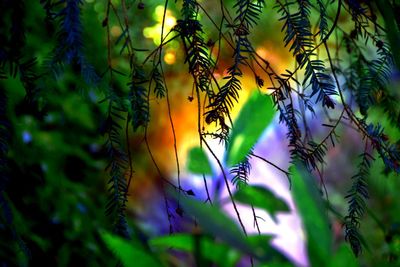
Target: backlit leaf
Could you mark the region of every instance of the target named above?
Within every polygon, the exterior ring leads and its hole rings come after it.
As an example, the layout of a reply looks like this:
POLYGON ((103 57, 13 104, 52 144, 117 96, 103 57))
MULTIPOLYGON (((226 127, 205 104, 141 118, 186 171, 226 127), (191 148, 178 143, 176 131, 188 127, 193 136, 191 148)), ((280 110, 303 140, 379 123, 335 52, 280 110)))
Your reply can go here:
POLYGON ((207 156, 204 151, 201 147, 194 147, 189 151, 188 160, 188 170, 196 174, 205 174, 210 175, 212 174, 212 170, 209 162, 207 156))
POLYGON ((263 209, 266 211, 275 219, 275 213, 281 211, 289 211, 289 208, 286 203, 282 200, 278 198, 270 191, 263 187, 259 186, 252 186, 248 185, 243 187, 235 193, 234 198, 238 201, 244 204, 252 205, 255 207, 263 209))
POLYGON ((326 260, 331 257, 332 239, 331 232, 329 228, 329 223, 323 207, 322 201, 313 177, 309 174, 304 165, 297 161, 294 166, 291 166, 290 171, 292 175, 292 189, 294 200, 301 216, 306 233, 308 253, 312 266, 323 266, 326 264, 326 260))
POLYGON ((263 95, 257 91, 254 91, 241 110, 238 117, 234 123, 229 139, 227 151, 227 157, 226 161, 228 166, 232 166, 242 161, 250 150, 255 144, 263 132, 273 119, 275 112, 272 101, 269 96, 263 95))
POLYGON ((132 245, 129 241, 122 238, 118 236, 105 232, 101 232, 100 235, 107 246, 116 256, 123 264, 126 267, 147 267, 162 266, 160 262, 156 260, 154 256, 147 252, 142 248, 138 246, 132 245))

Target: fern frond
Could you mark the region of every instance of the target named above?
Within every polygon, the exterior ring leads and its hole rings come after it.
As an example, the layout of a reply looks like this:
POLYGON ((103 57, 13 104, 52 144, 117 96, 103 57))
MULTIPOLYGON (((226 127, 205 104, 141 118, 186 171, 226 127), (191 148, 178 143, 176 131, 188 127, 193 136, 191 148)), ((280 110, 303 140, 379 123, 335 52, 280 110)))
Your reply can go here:
POLYGON ((198 3, 194 0, 184 0, 182 10, 183 19, 178 21, 175 29, 179 34, 185 49, 186 56, 185 61, 189 66, 189 72, 193 77, 195 84, 202 92, 206 92, 209 99, 214 96, 214 92, 210 87, 212 71, 214 64, 209 54, 209 50, 204 40, 203 35, 204 33, 201 25, 197 18, 198 14, 198 3))
POLYGON ((148 99, 148 94, 145 86, 144 85, 147 81, 144 71, 140 66, 134 66, 132 72, 131 76, 131 80, 128 84, 130 90, 129 95, 131 119, 132 127, 135 132, 139 127, 146 127, 149 121, 150 117, 148 99))
MULTIPOLYGON (((160 72, 157 66, 153 69, 151 77, 151 81, 155 81, 154 92, 156 96, 156 97, 160 99, 165 97, 166 95, 166 89, 164 83, 164 78, 160 72)), ((150 83, 151 85, 151 82, 150 83)))
POLYGON ((248 30, 256 25, 259 18, 260 13, 262 12, 262 8, 264 4, 264 1, 239 0, 237 0, 234 6, 237 15, 234 20, 235 28, 243 28, 243 27, 247 30, 248 30))
POLYGON ((239 189, 244 186, 248 184, 250 172, 251 171, 250 156, 251 152, 252 154, 252 148, 251 150, 243 161, 233 166, 230 171, 230 174, 233 175, 232 180, 231 180, 233 185, 234 185, 239 189))
POLYGON ((365 67, 361 71, 359 79, 359 86, 357 91, 356 89, 356 101, 360 108, 361 112, 365 115, 369 107, 377 103, 375 96, 382 93, 389 93, 387 90, 387 85, 389 84, 394 66, 392 56, 386 51, 382 49, 378 50, 379 58, 369 61, 365 62, 365 67))
POLYGON ((332 96, 337 95, 333 81, 332 77, 328 74, 324 73, 325 71, 324 62, 321 60, 308 60, 306 65, 305 76, 304 80, 303 85, 308 81, 312 88, 311 97, 317 95, 316 102, 322 102, 322 106, 325 106, 333 109, 335 105, 331 97, 332 96))
POLYGON ((181 13, 184 20, 196 20, 197 15, 198 11, 198 7, 197 2, 196 0, 183 0, 181 13))
POLYGON ((319 22, 319 35, 321 36, 321 40, 323 40, 328 32, 329 29, 328 28, 326 8, 322 0, 317 0, 317 2, 319 9, 320 13, 318 14, 320 15, 319 22))
POLYGON ((345 219, 345 239, 349 242, 354 253, 357 257, 361 253, 362 249, 360 235, 358 230, 360 227, 360 221, 365 212, 366 203, 365 202, 369 197, 368 189, 368 185, 366 180, 369 174, 370 162, 372 160, 374 160, 372 156, 365 151, 360 156, 361 160, 358 173, 352 177, 352 184, 351 188, 345 198, 348 200, 348 213, 345 219))
POLYGON ((58 19, 59 23, 59 29, 57 33, 57 45, 52 58, 49 63, 49 67, 54 70, 56 74, 62 70, 63 64, 70 64, 75 63, 79 66, 81 74, 85 82, 89 85, 97 85, 100 79, 94 68, 87 60, 82 49, 84 48, 82 34, 83 28, 80 16, 81 12, 81 7, 83 4, 83 0, 61 0, 55 4, 45 3, 45 8, 50 9, 57 5, 63 5, 63 8, 59 11, 54 13, 53 18, 58 19))
POLYGON ((282 14, 281 15, 280 21, 284 21, 281 31, 285 32, 284 43, 285 47, 291 43, 289 51, 293 51, 294 56, 310 53, 313 49, 314 45, 311 32, 309 19, 307 15, 307 5, 304 5, 303 10, 293 13, 289 12, 289 7, 295 3, 291 2, 284 5, 278 1, 278 4, 274 7, 278 8, 278 12, 282 14))
POLYGON ((307 157, 302 161, 305 161, 307 166, 311 166, 314 169, 318 168, 317 167, 317 162, 323 164, 321 163, 325 163, 324 158, 326 154, 327 150, 327 146, 326 146, 325 142, 319 143, 317 143, 312 140, 308 142, 308 146, 307 150, 308 152, 307 157))
MULTIPOLYGON (((308 163, 307 158, 308 153, 301 141, 302 134, 297 121, 296 115, 296 111, 293 107, 291 103, 285 105, 282 100, 282 106, 278 104, 278 109, 280 113, 279 119, 280 123, 284 122, 288 128, 287 137, 289 142, 290 156, 291 160, 302 159, 304 163, 308 163)), ((308 164, 307 167, 311 167, 308 164)))
POLYGON ((84 5, 82 0, 60 0, 60 4, 64 4, 64 8, 61 9, 56 15, 57 18, 59 18, 60 26, 58 33, 58 44, 55 53, 55 62, 65 62, 69 64, 74 60, 81 57, 82 55, 83 42, 82 37, 82 25, 80 19, 80 5, 84 5))
POLYGON ((400 174, 400 151, 396 145, 390 143, 388 137, 384 134, 384 130, 380 124, 376 125, 376 126, 371 123, 367 126, 364 124, 365 129, 372 143, 373 148, 377 150, 387 169, 388 170, 393 171, 400 174))
POLYGON ((119 122, 123 117, 119 114, 126 109, 119 104, 110 95, 109 109, 108 116, 104 125, 103 131, 106 135, 106 141, 105 146, 109 161, 106 170, 108 171, 110 178, 108 182, 109 186, 109 198, 106 207, 106 214, 113 219, 114 232, 119 235, 125 237, 129 236, 126 219, 127 187, 127 183, 124 175, 124 171, 128 165, 128 159, 126 154, 123 150, 120 138, 120 131, 123 129, 119 122))
MULTIPOLYGON (((362 29, 366 27, 368 27, 367 12, 367 8, 366 8, 362 5, 360 1, 354 0, 348 0, 346 2, 348 6, 348 10, 352 17, 352 19, 355 25, 354 34, 355 32, 355 37, 360 34, 362 33, 362 29)), ((366 37, 367 33, 368 32, 364 32, 364 37, 366 37)))

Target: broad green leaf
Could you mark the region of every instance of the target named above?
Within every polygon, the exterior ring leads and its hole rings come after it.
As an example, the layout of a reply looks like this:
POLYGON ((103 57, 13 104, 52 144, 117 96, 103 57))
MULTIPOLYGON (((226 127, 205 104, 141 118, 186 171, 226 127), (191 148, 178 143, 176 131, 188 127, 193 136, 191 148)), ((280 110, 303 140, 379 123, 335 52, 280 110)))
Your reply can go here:
POLYGON ((238 118, 235 120, 229 139, 227 151, 227 157, 226 161, 228 166, 232 166, 244 160, 246 155, 248 154, 250 150, 255 144, 263 132, 273 119, 275 112, 270 96, 263 95, 256 89, 244 105, 239 114, 238 118))
POLYGON ((292 175, 292 189, 294 200, 301 216, 306 233, 309 259, 313 266, 324 266, 326 262, 331 256, 331 252, 332 238, 327 217, 323 209, 323 204, 313 177, 307 171, 303 164, 296 162, 294 166, 291 166, 290 171, 292 175))
POLYGON ((343 243, 338 249, 336 253, 333 258, 329 261, 329 267, 338 267, 336 266, 345 267, 357 267, 359 266, 358 262, 353 253, 347 244, 343 243))
POLYGON ((281 211, 289 211, 289 208, 286 203, 282 200, 278 198, 269 190, 263 187, 259 186, 254 186, 248 185, 243 187, 235 193, 234 198, 238 201, 244 204, 252 205, 255 207, 263 209, 267 211, 272 217, 275 221, 275 213, 281 211))
POLYGON ((242 251, 251 251, 251 247, 247 241, 245 236, 236 223, 230 218, 222 211, 216 206, 211 206, 210 204, 204 203, 185 197, 180 197, 181 204, 186 213, 191 215, 195 217, 202 229, 213 236, 218 237, 222 240, 235 247, 242 251))
MULTIPOLYGON (((199 236, 200 242, 200 252, 204 258, 218 264, 218 266, 225 267, 233 267, 239 260, 241 256, 239 252, 233 249, 229 246, 225 244, 221 243, 217 243, 209 238, 205 236, 199 236)), ((193 235, 187 234, 176 234, 172 235, 159 237, 154 238, 149 242, 151 246, 164 249, 168 249, 172 248, 178 250, 194 253, 195 251, 195 240, 193 235)))
POLYGON ((271 240, 274 236, 268 235, 262 235, 256 234, 254 235, 250 235, 246 238, 251 245, 253 249, 253 253, 252 254, 256 256, 260 261, 261 262, 278 262, 283 263, 288 262, 288 260, 285 255, 284 255, 269 244, 271 240))
POLYGON ((180 202, 186 213, 195 217, 198 223, 204 231, 212 236, 217 237, 230 246, 237 249, 242 252, 262 260, 268 258, 272 252, 268 242, 270 237, 268 236, 246 237, 243 232, 235 222, 216 206, 212 206, 206 203, 204 203, 185 197, 181 197, 180 202), (264 247, 260 247, 260 239, 262 242, 264 247))
POLYGON ((144 250, 143 248, 133 245, 128 241, 118 236, 111 234, 107 232, 100 232, 101 237, 107 246, 116 256, 123 264, 126 267, 147 267, 162 266, 160 262, 156 260, 154 256, 144 250))
POLYGON ((184 234, 175 234, 158 237, 152 238, 149 242, 150 245, 155 247, 166 248, 171 248, 179 250, 188 251, 193 251, 193 239, 192 235, 183 233, 184 234))
POLYGON ((188 170, 196 174, 203 174, 212 175, 212 170, 207 156, 204 151, 201 147, 194 147, 189 151, 188 160, 188 170))

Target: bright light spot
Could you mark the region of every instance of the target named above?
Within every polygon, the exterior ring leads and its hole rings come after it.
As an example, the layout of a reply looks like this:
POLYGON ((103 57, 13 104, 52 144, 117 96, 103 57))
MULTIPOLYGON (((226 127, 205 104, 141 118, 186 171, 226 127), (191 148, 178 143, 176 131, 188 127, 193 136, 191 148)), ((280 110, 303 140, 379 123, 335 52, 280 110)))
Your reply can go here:
POLYGON ((143 29, 143 33, 144 37, 148 38, 152 38, 153 37, 152 33, 153 29, 152 27, 146 27, 143 29))
POLYGON ((174 64, 176 60, 176 56, 174 52, 167 52, 164 57, 164 60, 166 64, 170 65, 174 64))
POLYGON ((112 26, 110 32, 113 37, 118 37, 120 36, 122 32, 120 27, 118 26, 112 26))
MULTIPOLYGON (((157 22, 157 24, 150 27, 148 27, 143 30, 143 34, 146 38, 150 38, 153 39, 154 44, 159 45, 160 43, 161 34, 162 28, 162 23, 164 15, 164 5, 160 5, 155 8, 153 15, 153 17, 157 22)), ((171 11, 167 9, 165 13, 164 28, 164 37, 176 24, 176 18, 173 16, 171 11)))
POLYGON ((235 155, 232 157, 237 157, 237 153, 238 155, 241 149, 242 149, 242 145, 245 140, 245 138, 243 134, 241 134, 237 136, 234 141, 231 150, 231 155, 235 155))
MULTIPOLYGON (((164 13, 164 6, 162 5, 160 5, 156 7, 154 13, 154 18, 158 21, 162 21, 162 20, 164 13)), ((168 13, 168 10, 167 11, 168 13)))
POLYGON ((23 131, 22 135, 22 139, 25 144, 30 143, 32 140, 32 135, 29 133, 31 132, 29 132, 25 130, 26 131, 23 131))
POLYGON ((260 47, 256 49, 256 53, 260 56, 265 59, 267 57, 268 53, 266 49, 262 47, 260 47))
POLYGON ((93 3, 95 1, 93 0, 86 0, 87 3, 93 3))
POLYGON ((165 24, 166 28, 170 29, 176 25, 176 21, 175 17, 171 16, 168 16, 165 21, 165 24))

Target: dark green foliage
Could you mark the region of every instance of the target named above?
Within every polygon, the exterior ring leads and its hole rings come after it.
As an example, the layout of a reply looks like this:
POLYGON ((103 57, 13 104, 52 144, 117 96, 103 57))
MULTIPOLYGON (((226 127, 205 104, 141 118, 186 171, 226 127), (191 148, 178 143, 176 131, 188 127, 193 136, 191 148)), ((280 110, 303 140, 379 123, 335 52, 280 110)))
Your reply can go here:
POLYGON ((230 174, 233 175, 232 180, 232 184, 234 184, 239 189, 247 185, 248 183, 250 173, 251 169, 251 165, 249 161, 249 157, 246 157, 243 161, 233 166, 230 171, 230 174))
POLYGON ((52 4, 47 1, 44 5, 48 16, 52 19, 57 20, 59 28, 57 34, 57 45, 54 50, 53 55, 49 63, 49 67, 52 68, 56 75, 63 73, 62 69, 64 64, 70 65, 71 64, 75 64, 79 67, 81 75, 85 82, 90 85, 96 85, 100 79, 92 66, 88 63, 83 51, 84 48, 82 32, 81 11, 81 6, 85 3, 81 0, 62 0, 52 4), (61 9, 54 11, 50 11, 56 7, 61 6, 61 9))
POLYGON ((328 20, 326 12, 326 8, 322 0, 317 0, 317 2, 319 9, 320 14, 319 31, 319 35, 321 36, 321 40, 325 38, 328 32, 328 24, 327 20, 328 20))
POLYGON ((393 60, 386 47, 378 48, 378 58, 370 61, 366 61, 365 67, 361 72, 360 76, 358 77, 359 81, 359 87, 355 90, 357 98, 357 102, 360 106, 361 111, 364 116, 367 112, 369 106, 376 104, 381 101, 375 96, 385 94, 392 94, 384 88, 389 84, 391 78, 393 66, 393 60))
POLYGON ((277 212, 288 212, 289 208, 287 204, 282 200, 278 198, 271 192, 260 186, 253 186, 249 185, 247 186, 243 186, 234 194, 234 199, 244 204, 252 205, 257 208, 260 208, 266 211, 270 214, 272 218, 276 220, 275 216, 277 212))
POLYGON ((199 147, 195 147, 190 150, 188 156, 188 170, 192 172, 193 173, 198 174, 213 175, 210 163, 203 149, 199 147))
POLYGON ((12 228, 13 217, 11 209, 7 200, 6 199, 6 193, 7 185, 9 181, 9 174, 7 152, 8 154, 10 139, 11 139, 10 132, 11 126, 9 121, 7 117, 7 98, 4 91, 4 88, 0 88, 0 227, 8 227, 12 228))
POLYGON ((299 11, 292 13, 289 10, 292 5, 296 5, 295 1, 284 4, 278 1, 276 7, 278 11, 283 16, 279 19, 284 21, 282 29, 285 33, 284 43, 286 47, 291 43, 289 51, 293 51, 294 56, 300 55, 298 61, 303 62, 304 60, 308 60, 307 55, 313 50, 314 44, 310 27, 309 17, 309 7, 307 3, 309 1, 300 1, 301 3, 299 11))
POLYGON ((308 238, 307 245, 308 254, 310 259, 311 266, 320 266, 325 264, 330 255, 332 248, 332 234, 329 228, 328 218, 324 210, 323 202, 313 176, 308 173, 308 171, 300 161, 294 161, 294 165, 289 169, 292 177, 293 194, 293 198, 301 215, 304 226, 304 229, 308 238))
POLYGON ((134 67, 131 76, 131 80, 128 84, 130 91, 128 96, 130 103, 130 115, 131 117, 133 130, 136 131, 140 127, 146 127, 150 119, 148 101, 148 94, 145 86, 143 85, 147 82, 145 74, 142 68, 138 67, 134 67))
POLYGON ((288 104, 288 105, 282 107, 278 106, 280 113, 280 122, 284 122, 288 129, 287 137, 289 141, 290 155, 292 160, 297 157, 305 159, 307 155, 305 150, 301 141, 301 133, 293 108, 293 106, 288 104))
POLYGON ((152 79, 154 82, 155 83, 154 88, 154 92, 157 98, 164 98, 166 95, 166 91, 164 83, 164 79, 160 72, 158 68, 154 68, 152 75, 152 79))
POLYGON ((361 253, 362 249, 362 244, 360 234, 358 230, 360 226, 360 221, 364 214, 367 205, 365 201, 369 198, 368 187, 366 180, 369 174, 370 162, 374 158, 366 152, 360 155, 361 161, 358 167, 360 171, 352 177, 352 185, 346 197, 348 201, 348 213, 345 218, 345 239, 349 242, 354 253, 357 257, 361 253))
POLYGON ((231 27, 234 35, 235 45, 233 55, 233 64, 227 70, 228 75, 224 77, 225 83, 220 88, 215 97, 211 99, 211 104, 207 107, 210 109, 205 115, 215 119, 210 120, 213 121, 218 121, 221 126, 221 131, 224 136, 228 133, 228 129, 224 122, 223 118, 229 116, 229 112, 233 107, 234 103, 238 101, 241 84, 240 79, 242 75, 241 65, 247 65, 246 60, 251 57, 254 50, 248 38, 251 28, 254 27, 262 10, 263 5, 263 1, 258 1, 254 2, 245 0, 238 0, 234 6, 236 12, 236 16, 231 27))
POLYGON ((214 92, 210 87, 212 71, 214 64, 209 55, 209 50, 203 36, 203 31, 202 26, 197 19, 198 9, 197 2, 194 0, 184 0, 181 12, 183 18, 182 20, 178 20, 175 29, 179 34, 184 47, 186 56, 185 63, 188 63, 189 71, 193 78, 196 89, 206 93, 210 100, 214 97, 214 92))

